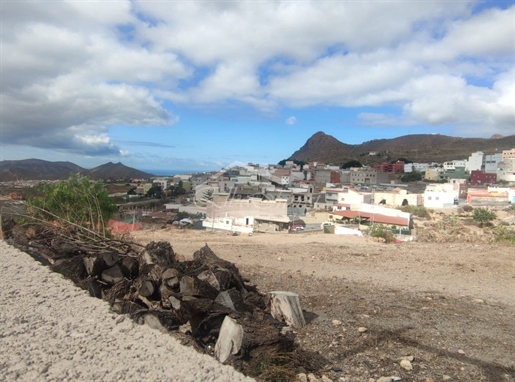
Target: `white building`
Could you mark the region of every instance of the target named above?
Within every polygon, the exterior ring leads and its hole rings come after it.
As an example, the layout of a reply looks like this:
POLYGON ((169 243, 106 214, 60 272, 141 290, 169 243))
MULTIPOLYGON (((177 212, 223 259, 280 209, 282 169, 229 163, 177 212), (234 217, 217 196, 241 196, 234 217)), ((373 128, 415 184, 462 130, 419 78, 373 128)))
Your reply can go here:
POLYGON ((475 170, 480 171, 482 170, 484 153, 480 151, 473 153, 469 156, 467 163, 465 167, 466 171, 470 172, 475 170))
POLYGON ((427 169, 431 167, 432 166, 428 163, 407 163, 409 164, 404 164, 404 172, 411 172, 416 171, 422 173, 424 173, 426 170, 427 169))
POLYGON ((484 156, 484 172, 489 173, 495 173, 497 170, 499 163, 501 163, 503 157, 502 153, 497 153, 495 154, 488 154, 484 156))
POLYGON ((425 191, 423 195, 424 201, 424 207, 429 208, 445 208, 454 206, 455 200, 459 200, 460 196, 461 184, 457 183, 445 183, 441 184, 428 184, 425 191))

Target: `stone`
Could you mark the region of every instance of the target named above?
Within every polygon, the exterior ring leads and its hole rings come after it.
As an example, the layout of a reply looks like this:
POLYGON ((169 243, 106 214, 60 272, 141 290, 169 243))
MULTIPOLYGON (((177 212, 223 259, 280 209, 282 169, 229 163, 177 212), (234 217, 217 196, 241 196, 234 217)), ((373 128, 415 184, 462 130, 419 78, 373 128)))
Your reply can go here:
POLYGON ((312 373, 307 374, 308 382, 318 382, 318 380, 316 376, 312 373))
POLYGON ((414 360, 414 356, 404 356, 400 359, 403 360, 407 360, 411 362, 415 361, 414 360))
POLYGON ((378 378, 376 382, 392 382, 392 378, 390 377, 382 376, 384 377, 380 377, 379 380, 378 378))
POLYGON ((405 359, 403 359, 402 361, 401 359, 400 365, 403 369, 408 370, 412 370, 413 368, 413 367, 410 361, 405 359))
POLYGON ((444 381, 448 381, 453 379, 451 377, 447 375, 443 375, 442 380, 444 381))
POLYGON ((461 354, 465 354, 464 350, 460 349, 458 349, 458 353, 461 354))
POLYGON ((362 333, 367 332, 368 329, 365 327, 359 327, 358 330, 358 332, 362 333))
POLYGON ((334 326, 338 326, 342 325, 342 322, 339 320, 335 320, 337 319, 333 320, 332 319, 332 323, 334 326))
POLYGON ((425 380, 425 382, 435 382, 433 378, 427 377, 425 380))
POLYGON ((341 367, 335 366, 331 368, 333 369, 332 370, 335 372, 342 372, 343 370, 341 367))
POLYGON ((297 375, 297 381, 302 382, 308 382, 307 375, 304 373, 300 373, 298 374, 297 375))
POLYGON ((324 374, 321 378, 321 382, 333 382, 332 379, 329 378, 325 375, 324 374))

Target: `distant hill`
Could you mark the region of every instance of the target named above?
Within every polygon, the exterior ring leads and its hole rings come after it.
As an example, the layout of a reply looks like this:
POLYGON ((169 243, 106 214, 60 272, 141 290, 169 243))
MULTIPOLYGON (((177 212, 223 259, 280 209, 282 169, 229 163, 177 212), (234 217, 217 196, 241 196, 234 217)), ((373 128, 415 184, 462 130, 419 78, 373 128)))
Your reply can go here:
POLYGON ((33 180, 59 180, 66 179, 72 174, 78 173, 89 176, 93 179, 109 179, 132 178, 148 178, 152 175, 126 166, 120 163, 115 164, 108 163, 89 170, 70 162, 54 162, 37 159, 27 159, 25 160, 5 160, 0 162, 0 181, 33 180))
POLYGON ((135 169, 124 165, 121 162, 115 163, 110 162, 105 164, 101 165, 90 170, 91 177, 94 179, 115 179, 148 178, 153 175, 135 169))
POLYGON ((290 160, 315 161, 340 165, 350 160, 357 160, 364 164, 372 165, 380 162, 397 160, 399 158, 404 158, 414 162, 442 162, 457 159, 467 159, 471 153, 479 151, 490 154, 515 147, 515 135, 505 137, 485 138, 461 138, 435 134, 423 134, 402 136, 397 138, 373 140, 356 145, 345 144, 333 137, 322 132, 318 132, 307 140, 303 146, 289 157, 290 160), (375 152, 375 155, 368 155, 375 152))

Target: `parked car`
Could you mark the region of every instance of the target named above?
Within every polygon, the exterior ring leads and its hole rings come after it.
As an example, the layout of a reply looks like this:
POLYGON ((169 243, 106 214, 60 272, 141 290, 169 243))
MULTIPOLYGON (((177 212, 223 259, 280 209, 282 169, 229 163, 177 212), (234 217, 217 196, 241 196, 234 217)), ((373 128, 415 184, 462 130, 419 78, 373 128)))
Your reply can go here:
POLYGON ((295 225, 290 227, 290 231, 296 232, 301 231, 302 231, 306 228, 304 226, 300 225, 295 225))

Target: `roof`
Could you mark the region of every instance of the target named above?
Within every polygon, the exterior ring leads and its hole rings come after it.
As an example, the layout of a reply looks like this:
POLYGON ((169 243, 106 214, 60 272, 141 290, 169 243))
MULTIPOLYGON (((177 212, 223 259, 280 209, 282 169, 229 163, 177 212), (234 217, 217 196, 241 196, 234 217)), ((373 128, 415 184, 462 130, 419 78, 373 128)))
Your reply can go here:
POLYGON ((394 217, 386 215, 375 213, 373 214, 368 212, 347 210, 345 211, 334 211, 329 214, 340 216, 346 219, 352 219, 356 217, 359 217, 368 221, 382 224, 386 224, 404 226, 409 226, 410 224, 409 218, 398 217, 394 217))

